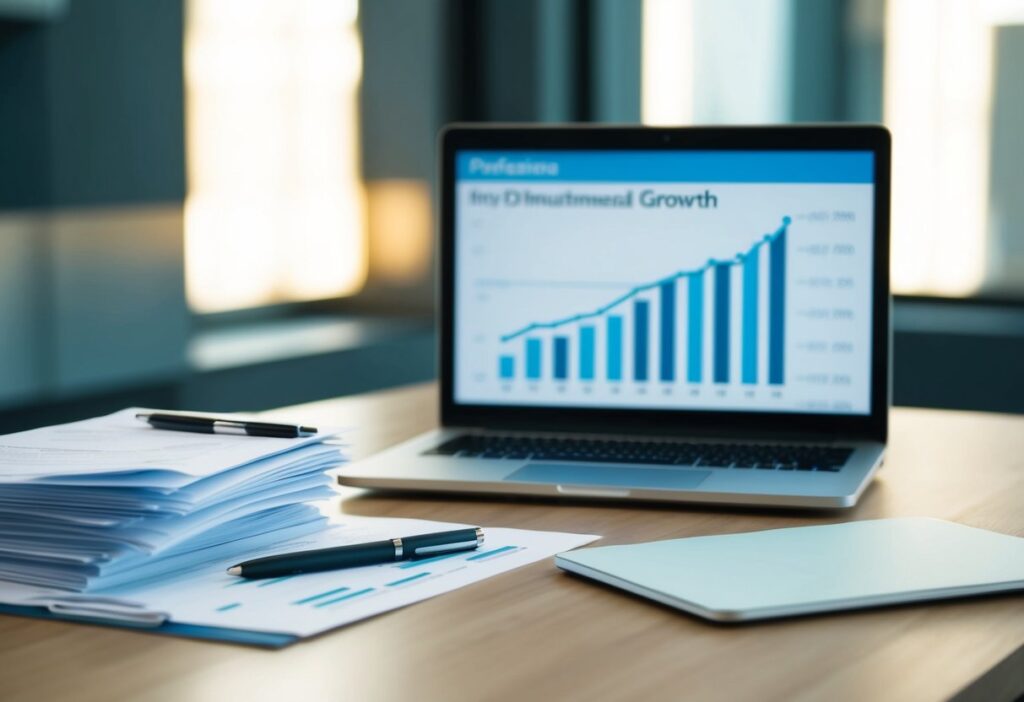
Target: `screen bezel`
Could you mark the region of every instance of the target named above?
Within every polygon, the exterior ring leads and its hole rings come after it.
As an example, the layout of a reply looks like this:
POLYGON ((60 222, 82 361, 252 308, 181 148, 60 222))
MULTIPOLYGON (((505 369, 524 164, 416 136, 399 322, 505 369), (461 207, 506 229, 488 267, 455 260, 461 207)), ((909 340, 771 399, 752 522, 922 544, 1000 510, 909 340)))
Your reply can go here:
POLYGON ((630 433, 662 435, 711 435, 853 437, 884 442, 887 436, 890 387, 890 294, 889 271, 890 165, 891 138, 887 129, 878 125, 743 127, 698 127, 676 128, 581 126, 546 127, 450 125, 440 135, 439 273, 441 421, 443 425, 482 428, 630 433), (455 154, 461 150, 547 150, 624 150, 819 151, 871 151, 874 155, 874 229, 870 413, 863 415, 680 409, 590 408, 559 406, 466 404, 454 402, 455 326, 455 154))

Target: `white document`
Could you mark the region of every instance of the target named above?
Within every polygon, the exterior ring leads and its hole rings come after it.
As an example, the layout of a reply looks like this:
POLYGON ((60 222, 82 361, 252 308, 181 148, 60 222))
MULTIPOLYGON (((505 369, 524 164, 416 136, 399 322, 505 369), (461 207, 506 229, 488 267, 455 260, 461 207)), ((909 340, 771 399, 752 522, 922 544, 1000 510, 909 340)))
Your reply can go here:
MULTIPOLYGON (((154 429, 134 416, 140 412, 154 411, 138 408, 130 408, 107 416, 0 436, 0 484, 47 478, 53 480, 62 477, 75 484, 100 484, 73 481, 112 473, 139 473, 131 483, 137 486, 182 487, 201 477, 208 476, 311 443, 320 442, 337 432, 321 430, 316 436, 293 439, 202 434, 154 429)), ((124 485, 123 478, 117 484, 124 485)))
MULTIPOLYGON (((145 625, 167 619, 179 623, 308 636, 436 596, 596 540, 598 536, 485 527, 485 543, 477 550, 424 559, 274 579, 252 580, 226 575, 225 568, 234 563, 216 563, 182 578, 76 595, 25 589, 16 597, 11 589, 5 594, 18 604, 47 606, 54 612, 102 617, 107 609, 113 618, 145 625)), ((345 545, 461 528, 465 525, 418 520, 343 516, 342 523, 310 536, 273 544, 245 557, 253 558, 268 554, 345 545)), ((5 593, 0 582, 0 600, 5 593)))

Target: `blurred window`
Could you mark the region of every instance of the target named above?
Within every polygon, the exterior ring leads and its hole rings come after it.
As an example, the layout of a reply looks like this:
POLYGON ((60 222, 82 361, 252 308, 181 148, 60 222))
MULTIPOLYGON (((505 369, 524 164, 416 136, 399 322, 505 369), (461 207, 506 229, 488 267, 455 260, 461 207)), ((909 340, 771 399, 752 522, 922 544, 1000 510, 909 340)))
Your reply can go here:
POLYGON ((893 287, 896 292, 953 296, 1024 293, 1024 169, 1024 145, 1018 128, 1024 116, 1024 91, 1020 86, 1020 68, 1024 59, 1024 32, 1011 26, 1024 22, 1024 3, 1019 0, 892 0, 886 5, 885 120, 893 132, 893 287))
POLYGON ((644 123, 661 125, 763 123, 789 121, 791 96, 789 56, 792 28, 788 13, 789 0, 646 0, 642 9, 641 119, 644 123))
POLYGON ((185 69, 188 192, 185 207, 187 293, 190 305, 196 312, 217 312, 276 303, 332 298, 356 293, 365 284, 367 257, 364 192, 359 169, 358 88, 362 67, 356 0, 186 0, 185 69))
POLYGON ((893 131, 892 283, 895 293, 957 297, 970 296, 1024 297, 1024 144, 1018 127, 1024 120, 1024 84, 1019 74, 1024 61, 1024 0, 857 0, 809 2, 797 0, 643 0, 642 120, 649 124, 692 124, 883 120, 893 131))

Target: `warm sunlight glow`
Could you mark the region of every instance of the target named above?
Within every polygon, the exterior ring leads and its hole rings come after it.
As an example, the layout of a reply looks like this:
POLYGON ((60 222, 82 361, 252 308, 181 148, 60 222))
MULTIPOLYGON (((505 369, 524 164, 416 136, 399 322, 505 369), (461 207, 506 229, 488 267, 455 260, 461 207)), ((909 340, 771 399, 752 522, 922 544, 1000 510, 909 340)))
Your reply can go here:
POLYGON ((685 125, 694 123, 694 71, 693 0, 644 0, 642 10, 642 97, 641 116, 643 123, 653 125, 685 125))
POLYGON ((370 181, 367 185, 371 248, 371 267, 375 278, 397 283, 409 283, 421 280, 429 270, 432 259, 432 221, 430 188, 428 183, 418 180, 387 179, 370 181))
POLYGON ((986 253, 992 69, 992 23, 985 3, 972 0, 902 0, 886 3, 885 120, 893 133, 892 277, 894 292, 965 295, 977 292, 984 278, 986 253))
POLYGON ((359 173, 357 93, 361 73, 361 48, 356 26, 357 0, 188 0, 185 52, 188 188, 185 209, 187 295, 193 308, 201 312, 222 311, 279 302, 328 298, 354 293, 363 286, 367 271, 364 193, 359 173))

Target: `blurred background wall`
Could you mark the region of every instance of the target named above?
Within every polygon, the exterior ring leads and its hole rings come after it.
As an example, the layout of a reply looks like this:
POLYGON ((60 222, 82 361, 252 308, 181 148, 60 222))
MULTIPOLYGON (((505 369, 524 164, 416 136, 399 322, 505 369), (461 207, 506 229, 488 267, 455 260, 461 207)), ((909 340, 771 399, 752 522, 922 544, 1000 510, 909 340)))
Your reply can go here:
POLYGON ((1024 2, 1014 0, 294 0, 0 0, 0 432, 135 405, 214 410, 255 410, 433 378, 433 192, 435 133, 446 121, 597 122, 690 124, 882 121, 894 131, 893 281, 895 293, 895 401, 900 404, 1024 412, 1024 139, 1024 93, 1016 71, 1024 59, 1024 2))

